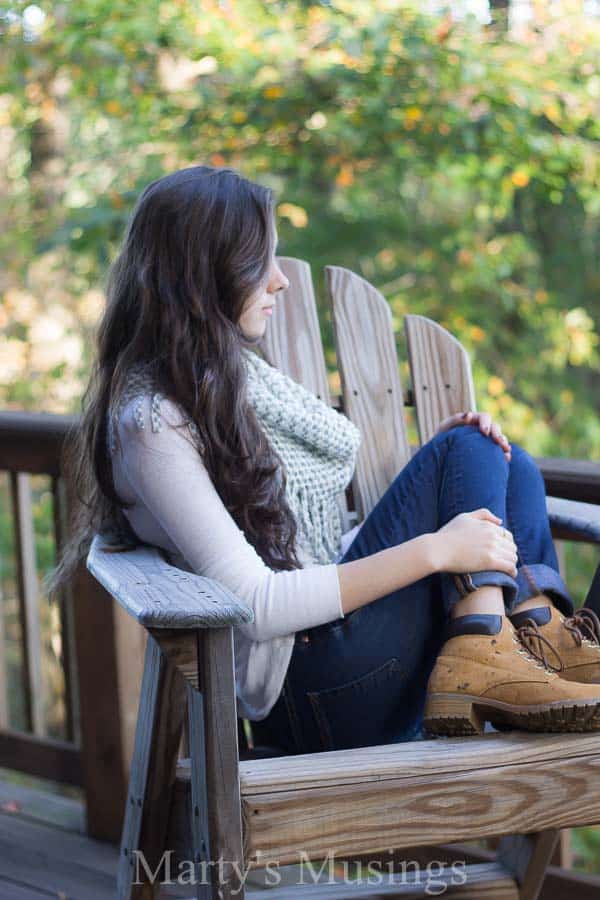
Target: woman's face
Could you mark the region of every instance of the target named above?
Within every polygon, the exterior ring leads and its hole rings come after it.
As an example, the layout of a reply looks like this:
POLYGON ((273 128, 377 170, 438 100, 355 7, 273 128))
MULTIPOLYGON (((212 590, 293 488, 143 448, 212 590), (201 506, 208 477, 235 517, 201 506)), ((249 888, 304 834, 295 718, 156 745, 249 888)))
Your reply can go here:
MULTIPOLYGON (((262 288, 253 293, 246 302, 238 324, 245 337, 250 340, 258 340, 264 335, 267 321, 274 312, 276 301, 275 295, 278 291, 289 288, 289 282, 277 264, 274 253, 271 260, 267 280, 262 288)), ((275 237, 273 245, 276 249, 278 241, 278 236, 275 230, 275 237)))

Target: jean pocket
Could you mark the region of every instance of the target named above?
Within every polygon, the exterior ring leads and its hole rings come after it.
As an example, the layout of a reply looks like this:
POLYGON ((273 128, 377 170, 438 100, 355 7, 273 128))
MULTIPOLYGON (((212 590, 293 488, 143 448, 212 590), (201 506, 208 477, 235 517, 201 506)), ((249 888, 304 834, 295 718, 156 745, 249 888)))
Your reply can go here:
POLYGON ((367 614, 371 604, 366 604, 353 610, 341 617, 303 631, 299 631, 295 633, 295 644, 303 648, 308 645, 313 644, 321 640, 327 640, 333 635, 337 635, 352 624, 357 621, 367 614))
POLYGON ((379 666, 344 684, 319 691, 306 692, 318 727, 323 750, 333 750, 387 743, 393 741, 403 689, 406 682, 405 668, 397 657, 392 657, 379 666))

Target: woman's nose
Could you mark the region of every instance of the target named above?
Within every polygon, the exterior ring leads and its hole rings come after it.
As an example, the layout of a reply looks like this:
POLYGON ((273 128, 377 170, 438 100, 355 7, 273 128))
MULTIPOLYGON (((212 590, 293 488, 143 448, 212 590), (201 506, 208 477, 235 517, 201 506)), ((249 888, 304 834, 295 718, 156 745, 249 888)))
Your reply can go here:
POLYGON ((271 284, 270 286, 271 292, 275 293, 281 290, 286 290, 290 287, 290 282, 281 270, 278 268, 274 276, 271 280, 271 284))

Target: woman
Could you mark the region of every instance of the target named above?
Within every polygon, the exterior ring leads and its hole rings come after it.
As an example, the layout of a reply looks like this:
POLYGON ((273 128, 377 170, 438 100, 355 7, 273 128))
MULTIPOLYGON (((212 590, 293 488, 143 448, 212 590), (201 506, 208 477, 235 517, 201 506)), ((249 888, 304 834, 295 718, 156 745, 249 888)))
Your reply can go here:
POLYGON ((600 728, 600 686, 589 684, 600 677, 600 649, 588 617, 577 613, 559 573, 546 515, 543 480, 529 455, 509 443, 487 414, 471 412, 450 418, 399 474, 363 523, 342 536, 337 498, 351 480, 361 435, 349 420, 268 364, 252 349, 261 339, 287 281, 275 258, 277 240, 272 192, 230 169, 196 166, 159 179, 142 192, 109 279, 106 309, 98 330, 97 358, 86 394, 74 462, 81 506, 75 528, 78 538, 67 549, 49 585, 51 590, 69 576, 97 530, 110 527, 133 545, 141 541, 162 547, 175 565, 221 582, 254 610, 254 621, 234 629, 238 714, 253 720, 258 739, 296 753, 408 740, 428 731, 443 734, 481 732, 486 722, 536 730, 586 730, 600 728))

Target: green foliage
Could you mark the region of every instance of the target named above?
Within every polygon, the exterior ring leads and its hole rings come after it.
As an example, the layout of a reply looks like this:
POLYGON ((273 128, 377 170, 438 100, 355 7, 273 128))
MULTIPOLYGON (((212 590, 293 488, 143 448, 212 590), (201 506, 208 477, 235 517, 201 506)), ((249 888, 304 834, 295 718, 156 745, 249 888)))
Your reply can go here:
MULTIPOLYGON (((407 310, 431 315, 452 331, 472 353, 480 405, 501 420, 510 438, 536 453, 588 456, 600 452, 598 393, 591 390, 598 374, 598 109, 600 78, 597 68, 598 21, 563 15, 503 39, 471 17, 458 22, 425 14, 411 3, 341 1, 323 5, 289 2, 151 2, 141 6, 102 0, 84 0, 77 4, 40 3, 46 19, 31 34, 18 14, 6 22, 1 123, 13 151, 6 184, 10 213, 0 239, 12 262, 3 309, 9 322, 25 290, 32 313, 7 327, 14 377, 1 398, 8 404, 75 410, 80 390, 53 391, 48 362, 38 362, 39 386, 30 381, 37 367, 30 357, 29 327, 48 297, 74 314, 56 340, 71 334, 84 338, 61 378, 83 385, 88 361, 85 350, 94 321, 82 323, 78 303, 101 285, 134 198, 144 184, 167 171, 193 163, 228 164, 276 188, 282 253, 310 259, 317 275, 323 264, 334 262, 357 270, 386 293, 398 328, 407 310), (40 129, 51 149, 41 163, 34 152, 40 129), (48 288, 48 266, 60 284, 48 288)), ((330 328, 323 303, 324 335, 331 346, 330 328)))

